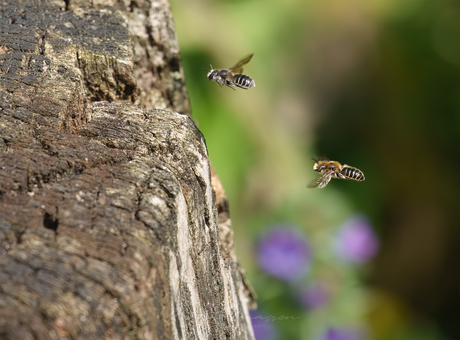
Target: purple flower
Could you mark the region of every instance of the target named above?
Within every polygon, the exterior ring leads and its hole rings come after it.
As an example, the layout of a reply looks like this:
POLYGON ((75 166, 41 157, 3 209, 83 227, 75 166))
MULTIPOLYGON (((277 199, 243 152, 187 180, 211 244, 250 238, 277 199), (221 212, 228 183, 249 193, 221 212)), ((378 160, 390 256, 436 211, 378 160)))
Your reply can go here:
POLYGON ((261 238, 257 251, 257 256, 260 267, 267 273, 271 275, 287 281, 292 281, 301 278, 308 270, 310 262, 310 249, 303 236, 295 227, 289 226, 275 226, 268 233, 261 238))
POLYGON ((355 215, 343 224, 338 233, 336 240, 336 249, 339 255, 349 261, 360 263, 368 261, 376 255, 379 247, 379 242, 367 218, 361 215, 355 215))
POLYGON ((321 340, 359 340, 363 339, 362 334, 359 332, 351 329, 343 328, 333 328, 331 327, 326 330, 324 334, 321 338, 321 340))
POLYGON ((270 340, 275 339, 276 335, 276 330, 273 325, 269 323, 269 319, 256 312, 251 310, 250 314, 252 325, 255 337, 256 340, 270 340))
POLYGON ((300 300, 303 306, 309 309, 315 309, 320 307, 326 304, 329 300, 329 293, 324 283, 318 281, 311 284, 300 293, 300 300))

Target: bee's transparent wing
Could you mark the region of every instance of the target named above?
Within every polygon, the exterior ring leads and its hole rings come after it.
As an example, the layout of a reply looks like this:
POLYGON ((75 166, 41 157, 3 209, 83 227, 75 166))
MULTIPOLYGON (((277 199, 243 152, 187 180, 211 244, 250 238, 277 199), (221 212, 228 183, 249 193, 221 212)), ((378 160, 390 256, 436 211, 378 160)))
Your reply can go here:
POLYGON ((319 188, 323 188, 328 184, 332 177, 333 172, 329 171, 327 171, 320 176, 316 178, 307 184, 307 187, 310 188, 314 188, 318 187, 319 188))
POLYGON ((337 173, 336 174, 336 178, 343 179, 348 179, 346 176, 339 172, 337 173))
POLYGON ((247 64, 251 60, 254 55, 253 53, 245 57, 239 61, 233 66, 229 68, 229 71, 235 74, 241 74, 243 71, 243 66, 247 64))

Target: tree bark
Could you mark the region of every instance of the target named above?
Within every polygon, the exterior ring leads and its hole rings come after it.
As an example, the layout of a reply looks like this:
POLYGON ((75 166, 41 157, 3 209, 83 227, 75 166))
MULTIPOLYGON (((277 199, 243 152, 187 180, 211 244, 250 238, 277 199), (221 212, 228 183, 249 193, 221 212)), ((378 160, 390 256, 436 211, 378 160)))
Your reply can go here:
POLYGON ((225 195, 216 176, 212 176, 204 138, 188 115, 190 110, 171 13, 167 1, 24 0, 0 5, 0 339, 254 339, 248 311, 254 297, 234 254, 231 227, 225 195))

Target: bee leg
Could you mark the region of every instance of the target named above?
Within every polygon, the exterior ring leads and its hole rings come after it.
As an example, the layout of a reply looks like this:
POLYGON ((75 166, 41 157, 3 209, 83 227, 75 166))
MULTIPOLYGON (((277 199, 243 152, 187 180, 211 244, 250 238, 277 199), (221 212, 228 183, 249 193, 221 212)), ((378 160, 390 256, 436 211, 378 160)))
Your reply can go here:
POLYGON ((233 82, 229 80, 226 80, 226 86, 230 87, 231 88, 235 91, 234 85, 235 86, 237 85, 233 82))

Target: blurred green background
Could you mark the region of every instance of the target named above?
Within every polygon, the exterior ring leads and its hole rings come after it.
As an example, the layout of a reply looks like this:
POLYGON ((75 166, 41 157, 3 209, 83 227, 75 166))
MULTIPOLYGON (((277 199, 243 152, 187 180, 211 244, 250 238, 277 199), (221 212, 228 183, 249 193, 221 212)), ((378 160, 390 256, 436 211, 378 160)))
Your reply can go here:
POLYGON ((460 237, 459 233, 460 143, 460 1, 452 0, 249 0, 171 0, 194 119, 205 136, 211 161, 225 188, 230 204, 237 253, 258 295, 259 314, 265 316, 266 334, 258 334, 258 339, 325 339, 329 340, 382 339, 460 339, 460 237), (305 237, 311 251, 309 272, 297 281, 286 281, 268 274, 261 268, 256 255, 260 240, 272 225, 293 224, 305 237), (333 245, 338 229, 356 214, 366 216, 379 238, 380 249, 376 257, 362 263, 348 263, 335 254, 333 245), (316 177, 311 159, 315 154, 360 168, 366 176, 366 182, 332 180, 325 189, 307 189, 306 184, 316 177), (228 68, 248 53, 256 53, 244 72, 255 80, 256 88, 235 91, 207 81, 205 68, 228 68), (319 308, 309 308, 301 303, 300 292, 317 280, 328 283, 329 301, 319 308), (360 329, 359 335, 341 336, 326 331, 331 328, 360 329))

